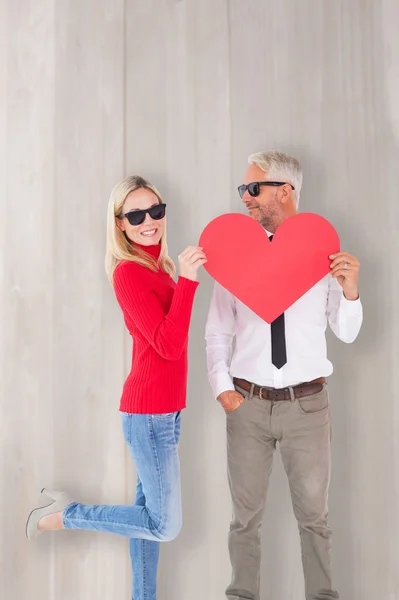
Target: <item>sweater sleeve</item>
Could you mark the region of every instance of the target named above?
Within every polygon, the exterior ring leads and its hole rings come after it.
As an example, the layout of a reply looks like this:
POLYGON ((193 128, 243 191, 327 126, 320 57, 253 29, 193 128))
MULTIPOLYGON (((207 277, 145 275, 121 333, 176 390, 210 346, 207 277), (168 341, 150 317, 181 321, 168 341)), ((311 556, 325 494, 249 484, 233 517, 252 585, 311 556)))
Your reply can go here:
POLYGON ((352 343, 357 337, 361 328, 363 317, 363 309, 360 297, 356 300, 347 300, 340 285, 336 279, 329 275, 329 289, 327 307, 327 314, 330 327, 336 336, 342 341, 346 343, 352 343))
POLYGON ((148 283, 143 268, 137 266, 133 263, 126 263, 121 265, 115 270, 114 279, 114 287, 117 299, 122 308, 126 311, 141 333, 162 358, 169 360, 179 360, 187 341, 194 298, 198 283, 182 277, 178 279, 169 311, 165 313, 154 291, 148 283))

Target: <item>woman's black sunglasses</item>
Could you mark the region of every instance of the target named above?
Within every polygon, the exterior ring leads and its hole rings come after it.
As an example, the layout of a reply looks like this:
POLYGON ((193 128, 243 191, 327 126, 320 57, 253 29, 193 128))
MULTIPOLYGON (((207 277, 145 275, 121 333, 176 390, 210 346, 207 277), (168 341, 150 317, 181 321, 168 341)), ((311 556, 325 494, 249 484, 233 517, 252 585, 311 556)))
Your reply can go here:
POLYGON ((145 210, 133 210, 126 213, 118 216, 119 219, 127 218, 131 226, 137 226, 143 223, 146 217, 146 212, 154 220, 159 220, 164 218, 166 209, 166 204, 157 204, 145 210))
MULTIPOLYGON (((288 182, 282 182, 266 181, 264 182, 252 182, 247 185, 240 185, 238 188, 238 193, 242 199, 247 189, 250 196, 255 197, 259 196, 260 192, 260 185, 271 186, 283 186, 288 182)), ((288 183, 294 191, 295 187, 288 183)))

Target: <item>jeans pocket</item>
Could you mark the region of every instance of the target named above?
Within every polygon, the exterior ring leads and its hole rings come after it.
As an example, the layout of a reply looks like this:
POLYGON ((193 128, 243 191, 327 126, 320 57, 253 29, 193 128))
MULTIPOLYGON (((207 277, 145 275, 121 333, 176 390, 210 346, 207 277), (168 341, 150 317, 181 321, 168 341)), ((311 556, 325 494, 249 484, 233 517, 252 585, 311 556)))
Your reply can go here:
POLYGON ((122 419, 123 431, 125 440, 128 445, 131 445, 132 437, 132 414, 123 412, 122 415, 122 419))
POLYGON ((297 399, 297 405, 301 413, 306 415, 315 414, 321 413, 325 411, 329 408, 329 399, 328 390, 324 384, 323 390, 316 394, 303 397, 297 399))
POLYGON ((153 419, 161 419, 159 420, 166 419, 164 420, 174 418, 176 415, 175 411, 170 413, 165 413, 153 414, 151 415, 153 419))

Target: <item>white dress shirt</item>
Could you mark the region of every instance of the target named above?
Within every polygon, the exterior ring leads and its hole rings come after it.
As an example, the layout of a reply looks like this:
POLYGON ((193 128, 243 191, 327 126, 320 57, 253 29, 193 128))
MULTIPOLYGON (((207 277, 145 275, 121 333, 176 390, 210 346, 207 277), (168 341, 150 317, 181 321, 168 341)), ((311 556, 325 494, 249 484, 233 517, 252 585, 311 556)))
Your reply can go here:
POLYGON ((344 342, 351 343, 357 338, 363 319, 363 311, 360 299, 350 301, 345 298, 342 288, 335 278, 328 274, 289 308, 285 312, 285 329, 287 362, 281 369, 277 369, 271 362, 271 328, 268 324, 219 284, 215 283, 206 326, 206 336, 208 377, 215 397, 225 390, 234 390, 233 377, 241 378, 259 385, 280 388, 291 386, 323 376, 328 377, 333 371, 333 364, 328 360, 325 333, 328 323, 336 336, 344 342), (235 336, 235 349, 232 357, 232 341, 235 336))

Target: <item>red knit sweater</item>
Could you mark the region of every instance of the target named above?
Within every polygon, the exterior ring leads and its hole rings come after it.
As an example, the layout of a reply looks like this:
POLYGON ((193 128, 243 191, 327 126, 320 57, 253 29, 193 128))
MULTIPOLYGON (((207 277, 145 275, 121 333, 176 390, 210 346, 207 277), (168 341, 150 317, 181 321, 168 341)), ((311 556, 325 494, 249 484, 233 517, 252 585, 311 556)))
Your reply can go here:
MULTIPOLYGON (((175 412, 186 407, 187 357, 188 333, 194 297, 198 283, 179 276, 177 285, 171 277, 162 271, 155 272, 134 262, 125 261, 117 265, 114 274, 114 287, 117 299, 122 309, 126 325, 133 339, 132 367, 124 386, 120 406, 121 411, 131 413, 151 414, 175 412)), ((157 259, 159 257, 160 245, 141 247, 157 259)))

